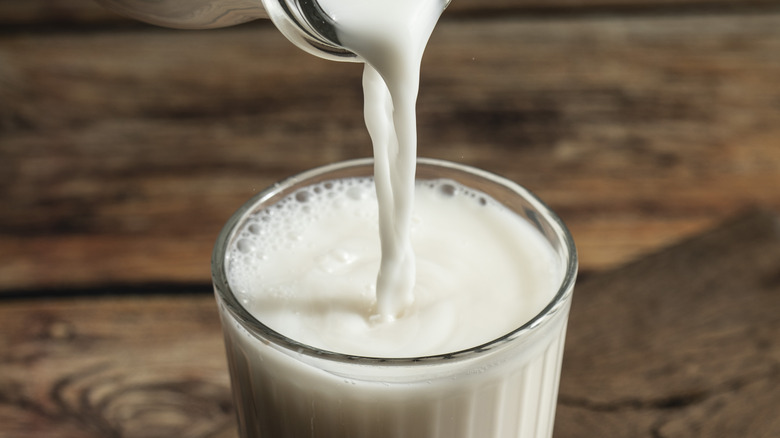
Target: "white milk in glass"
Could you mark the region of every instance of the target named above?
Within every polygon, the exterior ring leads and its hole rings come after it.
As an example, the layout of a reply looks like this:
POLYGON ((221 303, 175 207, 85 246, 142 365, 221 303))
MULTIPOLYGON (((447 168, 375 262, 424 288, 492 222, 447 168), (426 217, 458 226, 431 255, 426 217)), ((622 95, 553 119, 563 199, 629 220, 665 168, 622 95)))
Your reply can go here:
POLYGON ((382 254, 378 234, 378 206, 372 183, 372 162, 342 163, 315 170, 275 186, 248 203, 226 226, 215 251, 214 280, 222 317, 237 413, 243 437, 501 438, 516 437, 550 437, 552 430, 564 337, 576 263, 574 249, 564 227, 543 205, 517 185, 484 172, 445 162, 421 159, 410 230, 411 246, 415 249, 416 277, 412 300, 392 321, 376 316, 375 285, 382 254))
POLYGON ((529 224, 487 196, 447 180, 429 181, 417 185, 409 243, 415 250, 417 268, 412 300, 392 322, 376 317, 376 277, 382 258, 377 227, 377 203, 372 178, 353 179, 323 182, 300 190, 269 208, 248 217, 228 256, 230 286, 247 310, 268 327, 292 339, 315 348, 349 355, 375 357, 419 357, 456 352, 486 343, 512 331, 542 311, 557 291, 563 275, 556 254, 542 235, 529 224))
POLYGON ((577 260, 568 232, 552 212, 517 185, 481 171, 444 162, 424 161, 425 175, 417 180, 415 107, 423 49, 445 4, 440 0, 320 0, 321 7, 334 20, 340 42, 364 61, 365 120, 374 145, 374 162, 343 163, 310 172, 276 186, 249 202, 227 225, 215 249, 213 270, 242 437, 294 438, 305 437, 435 438, 547 437, 551 436, 566 323, 577 260))

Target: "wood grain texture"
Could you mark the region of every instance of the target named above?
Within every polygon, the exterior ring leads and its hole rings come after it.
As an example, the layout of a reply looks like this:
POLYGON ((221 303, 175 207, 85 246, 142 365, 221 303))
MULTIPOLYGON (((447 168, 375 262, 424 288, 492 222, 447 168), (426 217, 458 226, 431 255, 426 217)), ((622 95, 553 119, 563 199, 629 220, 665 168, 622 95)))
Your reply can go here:
MULTIPOLYGON (((10 34, 0 37, 0 198, 0 292, 170 281, 207 284, 210 249, 221 225, 242 202, 272 182, 313 166, 371 154, 361 112, 360 68, 356 65, 325 62, 298 51, 269 26, 248 26, 215 31, 193 32, 154 29, 115 31, 10 34)), ((443 23, 433 36, 424 64, 419 105, 420 154, 475 165, 504 175, 529 187, 558 211, 574 232, 584 271, 606 269, 655 250, 754 205, 780 209, 780 14, 709 15, 467 20, 443 23)))
MULTIPOLYGON (((454 0, 448 8, 446 18, 482 15, 490 15, 511 13, 522 14, 576 14, 598 12, 676 11, 684 11, 693 9, 706 11, 725 8, 729 10, 742 9, 774 9, 780 6, 776 0, 454 0)), ((95 0, 0 0, 0 25, 7 28, 22 29, 26 26, 95 26, 118 25, 128 26, 137 24, 100 6, 95 0)))
POLYGON ((780 317, 780 221, 776 215, 759 212, 609 273, 584 281, 577 290, 571 316, 562 376, 560 402, 562 436, 582 437, 605 436, 665 437, 715 436, 728 437, 751 436, 771 437, 780 434, 780 422, 775 414, 780 404, 780 317))
MULTIPOLYGON (((757 211, 726 226, 613 271, 589 276, 576 287, 565 353, 555 437, 774 437, 780 435, 780 423, 775 415, 780 402, 780 333, 780 224, 777 215, 757 211)), ((160 296, 6 301, 0 307, 0 438, 178 437, 195 438, 236 436, 218 318, 213 296, 183 296, 173 297, 160 296)))
POLYGON ((148 297, 100 300, 85 299, 39 302, 4 303, 0 309, 3 330, 0 342, 0 438, 37 437, 210 437, 237 436, 218 318, 213 297, 201 295, 189 298, 148 297))

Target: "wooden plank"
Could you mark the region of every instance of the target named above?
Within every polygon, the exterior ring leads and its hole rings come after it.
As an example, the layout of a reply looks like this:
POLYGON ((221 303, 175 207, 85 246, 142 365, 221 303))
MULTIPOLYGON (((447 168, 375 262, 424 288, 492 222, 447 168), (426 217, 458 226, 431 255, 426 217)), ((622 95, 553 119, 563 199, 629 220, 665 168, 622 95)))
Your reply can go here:
POLYGON ((577 287, 569 326, 560 393, 559 416, 560 436, 573 437, 614 436, 654 437, 718 436, 725 437, 756 436, 777 436, 780 432, 780 422, 774 414, 780 404, 780 376, 777 372, 777 359, 780 352, 780 252, 780 219, 777 215, 757 212, 704 235, 609 273, 592 277, 577 287))
MULTIPOLYGON (((780 224, 776 215, 756 212, 695 239, 611 272, 589 276, 576 287, 565 354, 555 435, 561 437, 779 436, 780 426, 776 414, 780 399, 777 359, 780 352, 780 224)), ((159 296, 5 301, 0 306, 0 435, 4 438, 45 437, 236 437, 218 319, 214 299, 206 295, 172 297, 159 296)))
MULTIPOLYGON (((517 14, 574 14, 596 12, 634 13, 640 11, 681 11, 694 10, 705 11, 712 10, 759 9, 776 9, 779 5, 777 0, 588 0, 454 0, 448 8, 445 18, 476 15, 516 13, 517 14)), ((85 26, 132 25, 132 21, 102 7, 96 1, 86 0, 75 1, 69 0, 0 0, 0 26, 12 27, 21 29, 25 26, 57 26, 62 27, 85 26)))
MULTIPOLYGON (((116 283, 149 283, 167 275, 178 281, 207 284, 211 243, 227 217, 249 196, 276 180, 313 166, 371 154, 361 115, 360 67, 322 61, 296 50, 272 29, 246 29, 200 32, 166 31, 5 36, 0 41, 0 203, 0 290, 87 287, 116 283)), ((472 164, 508 176, 537 192, 569 223, 580 248, 583 270, 605 269, 696 232, 741 209, 760 204, 780 211, 780 124, 780 62, 780 14, 732 16, 469 21, 443 24, 434 36, 425 61, 419 108, 420 154, 472 164)))
POLYGON ((600 13, 619 14, 658 13, 684 13, 691 12, 695 13, 725 11, 735 12, 741 10, 772 10, 780 6, 776 0, 752 0, 748 1, 732 0, 548 0, 452 0, 445 17, 482 16, 493 16, 509 14, 515 14, 519 16, 560 15, 576 15, 600 13))
MULTIPOLYGON (((160 31, 86 34, 18 35, 0 38, 0 127, 0 200, 6 208, 0 218, 0 289, 13 290, 157 281, 165 268, 172 279, 208 283, 208 260, 214 235, 238 205, 271 182, 312 166, 371 154, 361 115, 360 67, 322 61, 296 50, 272 29, 229 29, 205 32, 160 31)), ((780 15, 735 15, 731 16, 474 21, 444 24, 435 34, 425 62, 419 108, 420 154, 468 163, 506 175, 536 191, 569 222, 580 248, 584 270, 604 269, 660 247, 754 204, 780 209, 780 146, 780 105, 780 15)))
POLYGON ((64 0, 45 0, 41 1, 35 0, 31 1, 19 0, 0 0, 0 25, 7 30, 9 26, 54 25, 84 25, 116 23, 126 20, 100 6, 95 1, 87 0, 74 1, 64 0))
POLYGON ((86 299, 45 302, 35 301, 3 304, 0 349, 0 435, 6 438, 37 436, 78 438, 95 437, 236 437, 235 425, 218 318, 213 297, 201 296, 169 298, 152 297, 98 300, 86 299))

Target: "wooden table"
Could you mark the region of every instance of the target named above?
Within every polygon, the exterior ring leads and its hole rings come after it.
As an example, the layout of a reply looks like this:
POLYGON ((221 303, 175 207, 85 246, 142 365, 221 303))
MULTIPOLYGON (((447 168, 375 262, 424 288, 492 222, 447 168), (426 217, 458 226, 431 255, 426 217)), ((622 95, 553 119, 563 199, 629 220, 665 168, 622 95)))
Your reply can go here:
MULTIPOLYGON (((424 61, 419 106, 420 155, 467 163, 502 174, 532 189, 558 211, 572 230, 580 252, 581 274, 569 328, 556 429, 559 437, 780 436, 780 99, 780 2, 723 0, 455 0, 432 38, 424 61)), ((221 225, 245 199, 278 179, 321 164, 371 155, 361 111, 360 66, 319 60, 294 48, 266 21, 212 31, 181 31, 157 28, 119 18, 88 1, 44 0, 0 1, 0 437, 232 437, 236 435, 220 330, 210 286, 209 253, 221 225)))

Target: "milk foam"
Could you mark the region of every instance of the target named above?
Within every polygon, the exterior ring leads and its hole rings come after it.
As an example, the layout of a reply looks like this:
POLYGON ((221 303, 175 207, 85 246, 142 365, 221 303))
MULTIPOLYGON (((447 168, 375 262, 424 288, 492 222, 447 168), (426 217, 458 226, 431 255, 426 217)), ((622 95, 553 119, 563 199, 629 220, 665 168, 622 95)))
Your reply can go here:
POLYGON ((473 347, 497 338, 518 327, 542 310, 556 291, 562 275, 552 248, 532 226, 488 196, 448 180, 429 181, 417 184, 409 241, 416 251, 416 281, 413 290, 415 300, 391 323, 374 318, 376 274, 381 256, 377 226, 377 201, 372 178, 329 181, 298 191, 271 208, 255 213, 244 225, 229 256, 229 277, 233 290, 247 309, 266 325, 288 337, 320 349, 354 355, 381 357, 411 357, 448 353, 473 347))

